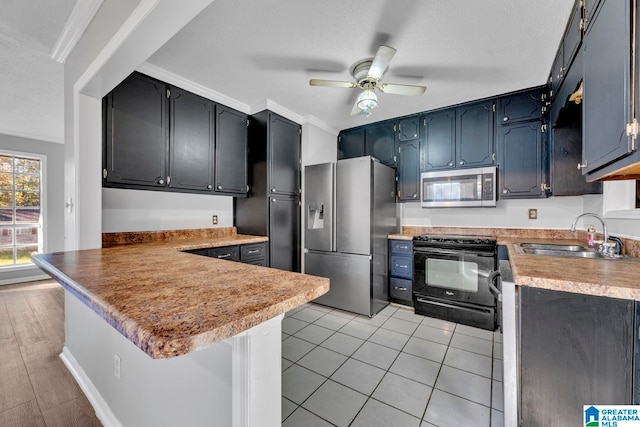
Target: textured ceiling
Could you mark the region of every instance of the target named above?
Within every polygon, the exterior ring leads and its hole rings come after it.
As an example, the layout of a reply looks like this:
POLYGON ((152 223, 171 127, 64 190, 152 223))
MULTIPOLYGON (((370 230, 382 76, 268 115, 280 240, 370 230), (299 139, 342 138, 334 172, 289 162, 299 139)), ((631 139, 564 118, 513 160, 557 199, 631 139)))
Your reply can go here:
MULTIPOLYGON (((149 59, 150 63, 250 106, 263 105, 267 99, 301 116, 313 116, 336 130, 537 85, 544 83, 574 0, 482 0, 348 0, 215 0, 210 6, 149 59), (349 71, 356 62, 373 56, 382 42, 398 49, 382 82, 427 85, 427 93, 415 98, 381 93, 379 108, 369 117, 349 115, 358 90, 308 87, 309 78, 351 80, 349 71)), ((63 141, 63 66, 50 58, 49 53, 77 0, 0 0, 0 131, 56 141, 63 141)))
POLYGON ((0 132, 29 136, 46 140, 63 141, 63 65, 50 58, 49 54, 65 24, 77 0, 0 0, 0 95, 0 132))
POLYGON ((489 0, 479 1, 457 0, 335 0, 313 1, 291 0, 216 0, 147 61, 152 64, 251 106, 264 104, 266 98, 302 116, 312 115, 335 129, 340 129, 543 84, 547 77, 574 0, 489 0), (380 107, 369 117, 348 115, 359 90, 349 89, 308 87, 309 78, 351 80, 349 69, 358 61, 373 56, 382 42, 398 49, 382 82, 427 85, 427 92, 418 98, 386 94, 379 95, 380 107))

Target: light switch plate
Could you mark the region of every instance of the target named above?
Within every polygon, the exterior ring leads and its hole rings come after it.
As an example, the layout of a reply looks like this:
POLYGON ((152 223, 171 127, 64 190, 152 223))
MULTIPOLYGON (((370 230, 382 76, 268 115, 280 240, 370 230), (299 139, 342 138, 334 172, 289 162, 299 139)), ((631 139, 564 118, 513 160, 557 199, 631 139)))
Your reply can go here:
POLYGON ((213 225, 217 225, 218 223, 218 217, 217 215, 213 215, 212 218, 212 223, 213 225))

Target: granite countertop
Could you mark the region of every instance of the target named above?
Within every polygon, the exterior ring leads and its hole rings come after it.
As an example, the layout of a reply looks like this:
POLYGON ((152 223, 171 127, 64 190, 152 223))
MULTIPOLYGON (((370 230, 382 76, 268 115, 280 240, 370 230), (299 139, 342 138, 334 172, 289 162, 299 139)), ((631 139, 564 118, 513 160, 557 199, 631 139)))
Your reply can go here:
POLYGON ((326 293, 329 289, 329 279, 180 252, 184 250, 268 241, 266 237, 238 235, 231 235, 125 245, 106 248, 34 255, 33 260, 36 265, 49 274, 128 339, 152 358, 174 357, 198 350, 242 332, 326 293))
POLYGON ((558 257, 518 253, 513 244, 526 242, 537 243, 574 244, 585 246, 584 233, 559 230, 519 229, 465 228, 426 227, 404 227, 402 234, 391 234, 387 238, 398 240, 411 240, 414 235, 430 234, 482 235, 496 238, 499 245, 505 245, 508 251, 510 264, 515 284, 519 286, 528 286, 584 294, 634 300, 640 300, 640 282, 638 278, 640 271, 640 259, 634 256, 638 254, 638 241, 625 240, 626 248, 630 256, 618 260, 558 257))

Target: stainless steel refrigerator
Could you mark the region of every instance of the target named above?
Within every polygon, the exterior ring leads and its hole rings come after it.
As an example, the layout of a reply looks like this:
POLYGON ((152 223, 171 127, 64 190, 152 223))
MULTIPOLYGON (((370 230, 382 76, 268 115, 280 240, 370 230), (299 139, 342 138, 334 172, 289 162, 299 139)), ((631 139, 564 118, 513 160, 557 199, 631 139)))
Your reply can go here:
POLYGON ((374 315, 388 304, 388 250, 387 235, 396 231, 395 182, 395 171, 367 156, 305 167, 305 273, 330 278, 330 291, 313 302, 369 316, 374 315))

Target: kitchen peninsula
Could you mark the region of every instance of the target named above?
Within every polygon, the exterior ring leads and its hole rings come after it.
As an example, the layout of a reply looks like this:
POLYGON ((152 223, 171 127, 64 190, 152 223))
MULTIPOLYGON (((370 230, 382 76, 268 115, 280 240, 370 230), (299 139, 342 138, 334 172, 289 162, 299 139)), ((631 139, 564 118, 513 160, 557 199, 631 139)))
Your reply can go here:
POLYGON ((263 242, 265 237, 236 235, 234 230, 231 234, 209 237, 194 237, 115 246, 108 248, 34 255, 33 262, 63 285, 65 292, 65 345, 61 357, 84 391, 105 426, 153 425, 158 426, 189 425, 270 426, 280 425, 281 321, 284 313, 327 292, 330 286, 327 279, 180 252, 186 250, 263 242))

